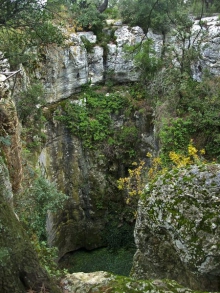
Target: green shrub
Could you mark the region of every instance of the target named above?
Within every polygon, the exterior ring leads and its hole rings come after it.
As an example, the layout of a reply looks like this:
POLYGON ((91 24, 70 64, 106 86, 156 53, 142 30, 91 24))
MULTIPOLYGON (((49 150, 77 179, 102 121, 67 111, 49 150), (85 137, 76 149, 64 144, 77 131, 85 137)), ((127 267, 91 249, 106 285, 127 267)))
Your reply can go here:
POLYGON ((219 121, 220 101, 219 97, 220 81, 218 77, 216 78, 205 77, 202 82, 195 82, 191 77, 183 76, 182 79, 178 79, 177 88, 166 96, 168 102, 170 103, 177 95, 179 96, 176 102, 175 109, 172 114, 172 117, 163 121, 160 131, 161 151, 163 158, 167 158, 170 151, 178 152, 186 155, 187 147, 191 139, 193 139, 196 149, 205 149, 206 153, 205 158, 209 160, 220 160, 220 151, 219 144, 220 140, 219 131, 220 122, 219 121))
POLYGON ((85 36, 81 36, 81 39, 84 45, 86 50, 87 50, 87 53, 91 53, 93 49, 94 45, 94 44, 89 41, 85 36))
POLYGON ((16 209, 19 216, 22 222, 27 228, 30 235, 36 234, 39 241, 46 240, 46 220, 48 211, 55 212, 62 208, 64 203, 67 198, 63 193, 58 191, 55 184, 48 181, 44 178, 40 176, 35 179, 32 183, 18 198, 16 202, 16 209))
POLYGON ((35 123, 41 119, 42 115, 42 106, 44 106, 45 105, 44 94, 43 86, 39 83, 35 83, 28 87, 26 91, 23 91, 20 95, 19 99, 17 102, 17 109, 18 115, 23 124, 27 123, 30 119, 34 119, 35 123))
POLYGON ((94 4, 90 3, 89 5, 86 5, 86 7, 81 7, 78 5, 77 4, 72 6, 72 10, 73 16, 75 19, 77 23, 78 28, 80 28, 84 30, 90 30, 97 34, 102 31, 103 27, 103 20, 105 19, 105 15, 99 12, 94 4))
POLYGON ((193 124, 191 120, 189 120, 181 118, 173 118, 164 123, 162 130, 160 132, 161 147, 162 146, 161 152, 162 156, 165 161, 169 161, 169 154, 172 150, 173 151, 178 153, 187 154, 187 150, 190 140, 193 135, 194 131, 193 124))
POLYGON ((77 103, 72 103, 67 101, 63 107, 63 111, 55 113, 55 118, 58 120, 63 121, 72 132, 81 138, 85 146, 89 148, 92 148, 99 143, 105 140, 113 131, 113 126, 111 123, 111 114, 117 113, 121 110, 126 106, 128 102, 127 98, 123 97, 118 94, 109 94, 111 95, 98 94, 90 90, 84 93, 80 98, 82 102, 82 106, 77 103))
POLYGON ((63 277, 67 272, 68 271, 64 269, 60 269, 56 260, 57 260, 58 254, 58 249, 55 247, 48 247, 47 243, 44 241, 39 241, 36 237, 32 237, 32 243, 36 252, 37 252, 39 260, 41 265, 47 272, 50 276, 56 278, 56 282, 57 280, 57 278, 63 277))

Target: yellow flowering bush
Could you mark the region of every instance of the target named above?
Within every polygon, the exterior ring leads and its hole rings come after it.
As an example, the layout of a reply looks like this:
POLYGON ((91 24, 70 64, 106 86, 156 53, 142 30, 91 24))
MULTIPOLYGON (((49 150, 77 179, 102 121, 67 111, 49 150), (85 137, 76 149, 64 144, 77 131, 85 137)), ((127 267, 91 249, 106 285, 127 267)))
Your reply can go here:
POLYGON ((162 161, 160 157, 156 157, 154 158, 153 158, 151 163, 151 167, 148 172, 148 179, 151 180, 155 178, 155 176, 162 172, 164 172, 165 168, 162 168, 162 161))
MULTIPOLYGON (((131 196, 140 196, 142 193, 147 180, 151 181, 159 175, 165 173, 168 169, 162 165, 163 163, 160 157, 154 157, 154 159, 152 154, 148 152, 146 156, 151 160, 151 166, 147 173, 145 163, 142 159, 139 164, 135 161, 132 165, 136 168, 128 170, 130 176, 123 178, 121 178, 117 181, 119 190, 128 190, 128 196, 125 203, 130 203, 131 196), (146 175, 144 178, 144 172, 146 175)), ((188 165, 202 163, 203 161, 199 154, 201 155, 205 154, 205 150, 203 149, 199 151, 196 148, 193 144, 193 141, 191 140, 188 146, 188 151, 187 155, 180 154, 173 151, 169 152, 169 157, 171 161, 172 165, 169 167, 175 167, 179 168, 184 167, 188 165)))
POLYGON ((193 144, 192 140, 191 140, 188 146, 188 152, 187 156, 180 154, 176 153, 172 151, 169 154, 170 160, 171 158, 172 163, 174 163, 177 168, 183 167, 189 165, 196 163, 201 163, 202 161, 198 154, 199 152, 201 156, 202 155, 205 154, 205 150, 203 149, 199 151, 196 148, 193 144))
MULTIPOLYGON (((128 190, 128 195, 130 196, 139 195, 141 194, 144 187, 144 182, 142 179, 143 175, 143 171, 145 164, 144 160, 140 161, 139 166, 136 161, 131 164, 134 166, 138 166, 134 169, 129 169, 128 172, 129 172, 129 176, 124 178, 121 178, 117 181, 119 190, 123 190, 124 189, 128 190)), ((127 203, 129 203, 129 197, 127 200, 127 203)))

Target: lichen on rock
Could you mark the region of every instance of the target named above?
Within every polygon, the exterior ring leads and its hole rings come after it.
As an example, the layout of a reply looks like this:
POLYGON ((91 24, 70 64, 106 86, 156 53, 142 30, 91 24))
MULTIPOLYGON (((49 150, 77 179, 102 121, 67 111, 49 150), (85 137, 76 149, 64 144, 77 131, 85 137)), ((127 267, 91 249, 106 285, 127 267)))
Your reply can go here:
POLYGON ((132 275, 137 278, 167 278, 174 279, 183 285, 188 286, 194 289, 207 290, 219 290, 220 286, 220 225, 219 207, 220 203, 220 165, 215 164, 205 165, 199 166, 193 165, 187 168, 175 169, 159 177, 149 188, 144 199, 140 200, 135 231, 135 237, 137 248, 132 271, 132 275))
POLYGON ((99 272, 88 273, 78 272, 80 273, 68 274, 61 282, 63 292, 68 293, 75 293, 73 292, 82 293, 132 293, 159 293, 172 292, 191 293, 196 292, 183 287, 176 282, 172 280, 159 280, 161 279, 153 280, 142 280, 138 281, 134 279, 127 277, 119 276, 112 274, 108 272, 99 271, 99 272))

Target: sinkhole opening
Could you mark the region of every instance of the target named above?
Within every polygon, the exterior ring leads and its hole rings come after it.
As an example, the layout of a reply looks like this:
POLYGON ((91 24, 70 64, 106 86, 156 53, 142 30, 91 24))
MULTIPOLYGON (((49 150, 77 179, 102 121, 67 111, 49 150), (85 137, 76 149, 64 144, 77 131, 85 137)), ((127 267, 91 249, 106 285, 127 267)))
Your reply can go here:
POLYGON ((76 251, 68 253, 61 258, 59 262, 59 267, 63 269, 63 268, 68 269, 69 273, 82 272, 86 273, 98 271, 107 271, 116 274, 125 276, 129 276, 132 266, 133 257, 135 252, 135 247, 127 248, 120 248, 114 251, 110 250, 104 246, 104 248, 100 248, 89 251, 85 249, 80 249, 76 251))

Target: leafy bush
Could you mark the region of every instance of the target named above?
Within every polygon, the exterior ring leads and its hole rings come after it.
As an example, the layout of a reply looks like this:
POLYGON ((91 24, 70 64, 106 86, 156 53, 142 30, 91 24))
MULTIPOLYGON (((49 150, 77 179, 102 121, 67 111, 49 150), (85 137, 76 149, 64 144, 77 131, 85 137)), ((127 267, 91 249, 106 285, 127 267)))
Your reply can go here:
POLYGON ((33 84, 27 88, 27 90, 22 92, 19 99, 17 103, 17 109, 18 115, 20 119, 24 124, 28 122, 31 118, 36 122, 40 120, 42 115, 42 106, 45 105, 45 101, 43 97, 44 95, 44 91, 42 85, 39 83, 35 83, 33 84))
POLYGON ((83 94, 80 98, 82 105, 76 102, 69 102, 67 101, 63 107, 63 112, 55 112, 55 118, 66 123, 68 128, 75 134, 79 136, 83 140, 85 147, 93 148, 96 144, 101 142, 107 138, 113 131, 113 127, 111 124, 111 114, 117 113, 125 107, 128 103, 127 97, 123 97, 118 94, 109 94, 111 95, 98 94, 94 91, 89 90, 83 94))
POLYGON ((84 30, 90 30, 97 34, 101 32, 103 27, 103 20, 105 19, 105 15, 99 12, 96 7, 92 2, 84 7, 80 7, 80 5, 76 4, 72 6, 72 10, 73 16, 75 19, 79 28, 81 27, 84 30))
POLYGON ((130 53, 134 54, 134 62, 137 67, 137 68, 141 70, 141 79, 146 82, 147 79, 151 79, 161 66, 161 61, 156 55, 156 53, 153 48, 153 41, 150 39, 143 41, 141 45, 139 44, 138 44, 134 46, 127 46, 126 45, 125 50, 128 54, 130 53))
POLYGON ((219 135, 219 121, 220 101, 219 96, 220 82, 219 78, 213 78, 207 77, 201 82, 194 81, 189 77, 180 79, 178 83, 179 88, 176 93, 181 97, 176 104, 176 110, 173 114, 178 114, 178 117, 168 119, 163 122, 163 125, 160 131, 160 135, 162 150, 162 154, 167 158, 170 151, 180 152, 186 155, 187 151, 187 147, 191 138, 192 138, 197 149, 205 149, 206 153, 205 158, 211 160, 213 159, 220 160, 219 135))
POLYGON ((184 154, 186 154, 188 144, 195 130, 194 131, 193 125, 191 120, 180 118, 173 118, 166 122, 163 127, 160 133, 161 145, 162 146, 161 153, 163 154, 163 158, 165 159, 171 151, 180 152, 184 154))
POLYGON ((42 177, 37 177, 32 183, 19 197, 16 203, 16 209, 19 216, 24 225, 28 228, 27 230, 31 235, 36 234, 40 242, 41 241, 46 240, 46 220, 48 211, 53 213, 62 208, 64 203, 67 198, 63 193, 58 191, 55 184, 48 181, 42 177))
POLYGON ((166 33, 169 30, 170 20, 167 14, 168 10, 170 12, 176 8, 176 3, 172 1, 162 0, 157 2, 150 0, 151 1, 139 0, 138 1, 132 0, 123 0, 119 2, 119 9, 123 18, 125 22, 133 26, 138 25, 146 31, 150 28, 154 29, 160 32, 166 33))
POLYGON ((94 46, 94 44, 89 41, 85 36, 81 36, 81 39, 84 45, 86 50, 87 50, 87 53, 91 53, 94 46))
POLYGON ((40 263, 43 268, 47 271, 50 276, 56 278, 56 282, 58 277, 59 278, 65 275, 68 272, 64 269, 60 269, 57 262, 56 261, 58 254, 58 249, 55 247, 48 247, 45 241, 39 241, 39 239, 37 237, 33 236, 31 241, 33 245, 36 252, 37 252, 40 263))
POLYGON ((137 103, 135 99, 128 94, 124 94, 118 91, 113 93, 103 93, 98 90, 89 88, 84 91, 83 94, 78 97, 78 100, 66 101, 60 103, 56 109, 52 109, 53 117, 67 125, 68 129, 82 140, 83 146, 87 148, 101 148, 105 156, 112 160, 113 158, 127 164, 130 163, 130 159, 136 156, 135 146, 140 142, 140 132, 134 120, 131 118, 136 109, 140 109, 142 105, 137 103), (123 117, 122 125, 118 126, 116 121, 119 117, 123 117))
POLYGON ((55 43, 60 45, 64 42, 64 37, 59 27, 53 23, 54 15, 57 15, 55 11, 59 3, 55 0, 51 6, 51 1, 47 1, 44 7, 39 5, 39 1, 35 0, 26 1, 21 4, 21 0, 16 0, 14 1, 5 1, 1 4, 0 31, 0 50, 4 52, 12 67, 16 68, 19 63, 25 63, 26 66, 30 66, 37 57, 41 46, 55 43))

